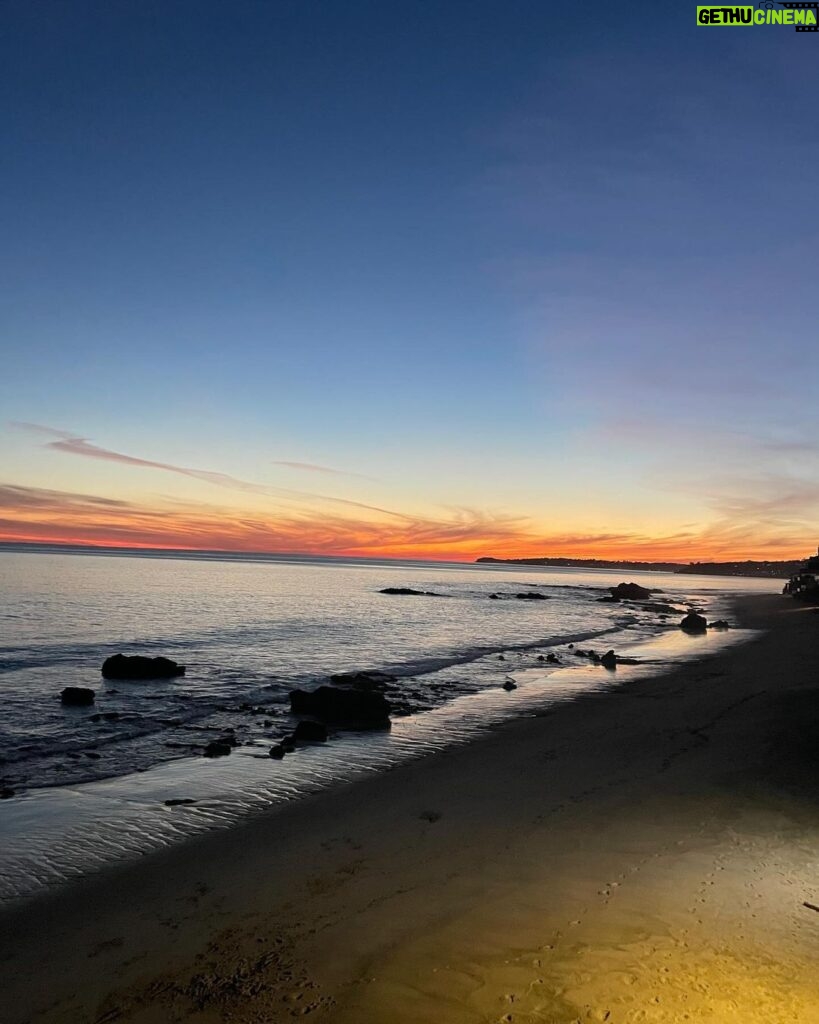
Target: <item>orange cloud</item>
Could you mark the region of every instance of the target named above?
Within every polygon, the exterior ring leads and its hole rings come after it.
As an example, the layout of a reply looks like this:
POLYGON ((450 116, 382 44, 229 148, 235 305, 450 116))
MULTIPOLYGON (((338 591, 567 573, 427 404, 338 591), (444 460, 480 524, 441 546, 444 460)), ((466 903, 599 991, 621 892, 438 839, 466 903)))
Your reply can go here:
POLYGON ((655 537, 628 532, 573 533, 539 532, 528 519, 459 509, 444 517, 405 516, 367 519, 302 510, 258 515, 213 506, 170 503, 158 509, 108 498, 36 488, 0 485, 0 538, 9 541, 245 552, 296 553, 470 561, 480 556, 515 557, 564 556, 688 562, 692 560, 801 557, 815 546, 811 531, 760 534, 753 524, 718 523, 704 529, 691 529, 655 537))

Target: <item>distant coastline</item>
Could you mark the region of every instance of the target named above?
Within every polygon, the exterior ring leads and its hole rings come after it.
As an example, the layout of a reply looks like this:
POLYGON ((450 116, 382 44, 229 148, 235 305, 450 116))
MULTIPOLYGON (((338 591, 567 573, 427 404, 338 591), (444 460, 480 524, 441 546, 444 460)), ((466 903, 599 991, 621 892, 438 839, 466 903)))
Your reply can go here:
POLYGON ((787 579, 798 572, 803 560, 772 561, 758 560, 719 562, 696 562, 686 563, 591 559, 556 557, 506 559, 491 557, 476 558, 476 563, 489 564, 510 564, 534 566, 592 569, 617 569, 633 571, 646 571, 669 572, 681 574, 777 578, 787 579))

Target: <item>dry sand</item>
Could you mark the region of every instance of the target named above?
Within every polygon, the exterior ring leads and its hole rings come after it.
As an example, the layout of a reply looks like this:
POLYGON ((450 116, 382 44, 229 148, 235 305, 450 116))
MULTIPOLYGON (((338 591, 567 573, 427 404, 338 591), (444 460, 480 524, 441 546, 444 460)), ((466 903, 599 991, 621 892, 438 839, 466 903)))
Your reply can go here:
POLYGON ((278 1022, 300 1017, 343 1024, 586 1022, 819 1022, 819 910, 819 862, 819 615, 784 598, 753 597, 738 604, 744 623, 765 630, 758 639, 655 679, 644 679, 517 721, 480 740, 312 798, 123 867, 112 868, 0 916, 0 1020, 5 1024, 44 1022, 278 1022))

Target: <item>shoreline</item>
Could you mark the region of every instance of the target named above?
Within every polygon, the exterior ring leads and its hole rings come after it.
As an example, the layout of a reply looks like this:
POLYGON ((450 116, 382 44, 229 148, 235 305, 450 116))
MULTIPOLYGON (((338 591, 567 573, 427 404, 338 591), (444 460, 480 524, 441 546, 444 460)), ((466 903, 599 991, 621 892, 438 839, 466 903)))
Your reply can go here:
MULTIPOLYGON (((229 759, 203 762, 201 756, 171 758, 142 771, 70 781, 60 786, 31 787, 12 803, 4 803, 0 861, 0 909, 75 881, 78 877, 146 855, 172 843, 193 841, 216 828, 239 828, 247 817, 272 812, 285 801, 362 779, 374 770, 389 770, 422 757, 434 756, 444 748, 473 742, 516 719, 541 713, 545 708, 591 692, 619 687, 645 675, 666 674, 677 664, 747 640, 747 631, 736 629, 693 636, 657 622, 653 632, 630 635, 633 625, 615 625, 601 631, 554 637, 477 652, 456 662, 462 667, 475 658, 503 657, 503 665, 493 661, 496 683, 452 697, 443 703, 412 714, 394 716, 390 731, 336 733, 326 745, 314 745, 274 764, 267 755, 271 740, 242 744, 229 759), (612 643, 626 660, 612 673, 584 658, 576 659, 571 647, 589 641, 603 650, 612 643), (536 650, 557 651, 564 660, 556 665, 538 664, 530 657, 536 650), (518 687, 509 693, 500 684, 504 676, 512 676, 518 687), (166 800, 184 802, 169 812, 166 800)), ((709 617, 731 615, 722 597, 710 603, 709 617)), ((440 671, 440 659, 421 671, 440 671)))
POLYGON ((5 1022, 279 1021, 305 1015, 338 1022, 601 1020, 622 1021, 731 1020, 818 1020, 819 986, 809 970, 819 942, 819 915, 800 905, 819 901, 815 734, 819 718, 815 698, 817 618, 777 595, 737 598, 742 624, 765 632, 750 642, 611 689, 553 705, 529 718, 515 719, 471 741, 271 810, 225 831, 214 831, 0 911, 1 1017, 5 1022))

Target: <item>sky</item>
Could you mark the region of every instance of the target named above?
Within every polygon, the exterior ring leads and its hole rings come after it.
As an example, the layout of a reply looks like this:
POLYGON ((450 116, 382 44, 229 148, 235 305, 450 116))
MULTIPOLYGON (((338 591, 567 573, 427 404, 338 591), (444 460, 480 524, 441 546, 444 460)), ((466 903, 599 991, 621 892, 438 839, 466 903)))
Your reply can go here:
POLYGON ((814 301, 819 253, 819 35, 780 27, 698 28, 693 4, 455 0, 295 0, 4 0, 0 19, 0 540, 453 559, 541 556, 690 560, 800 557, 819 541, 819 334, 814 301))

